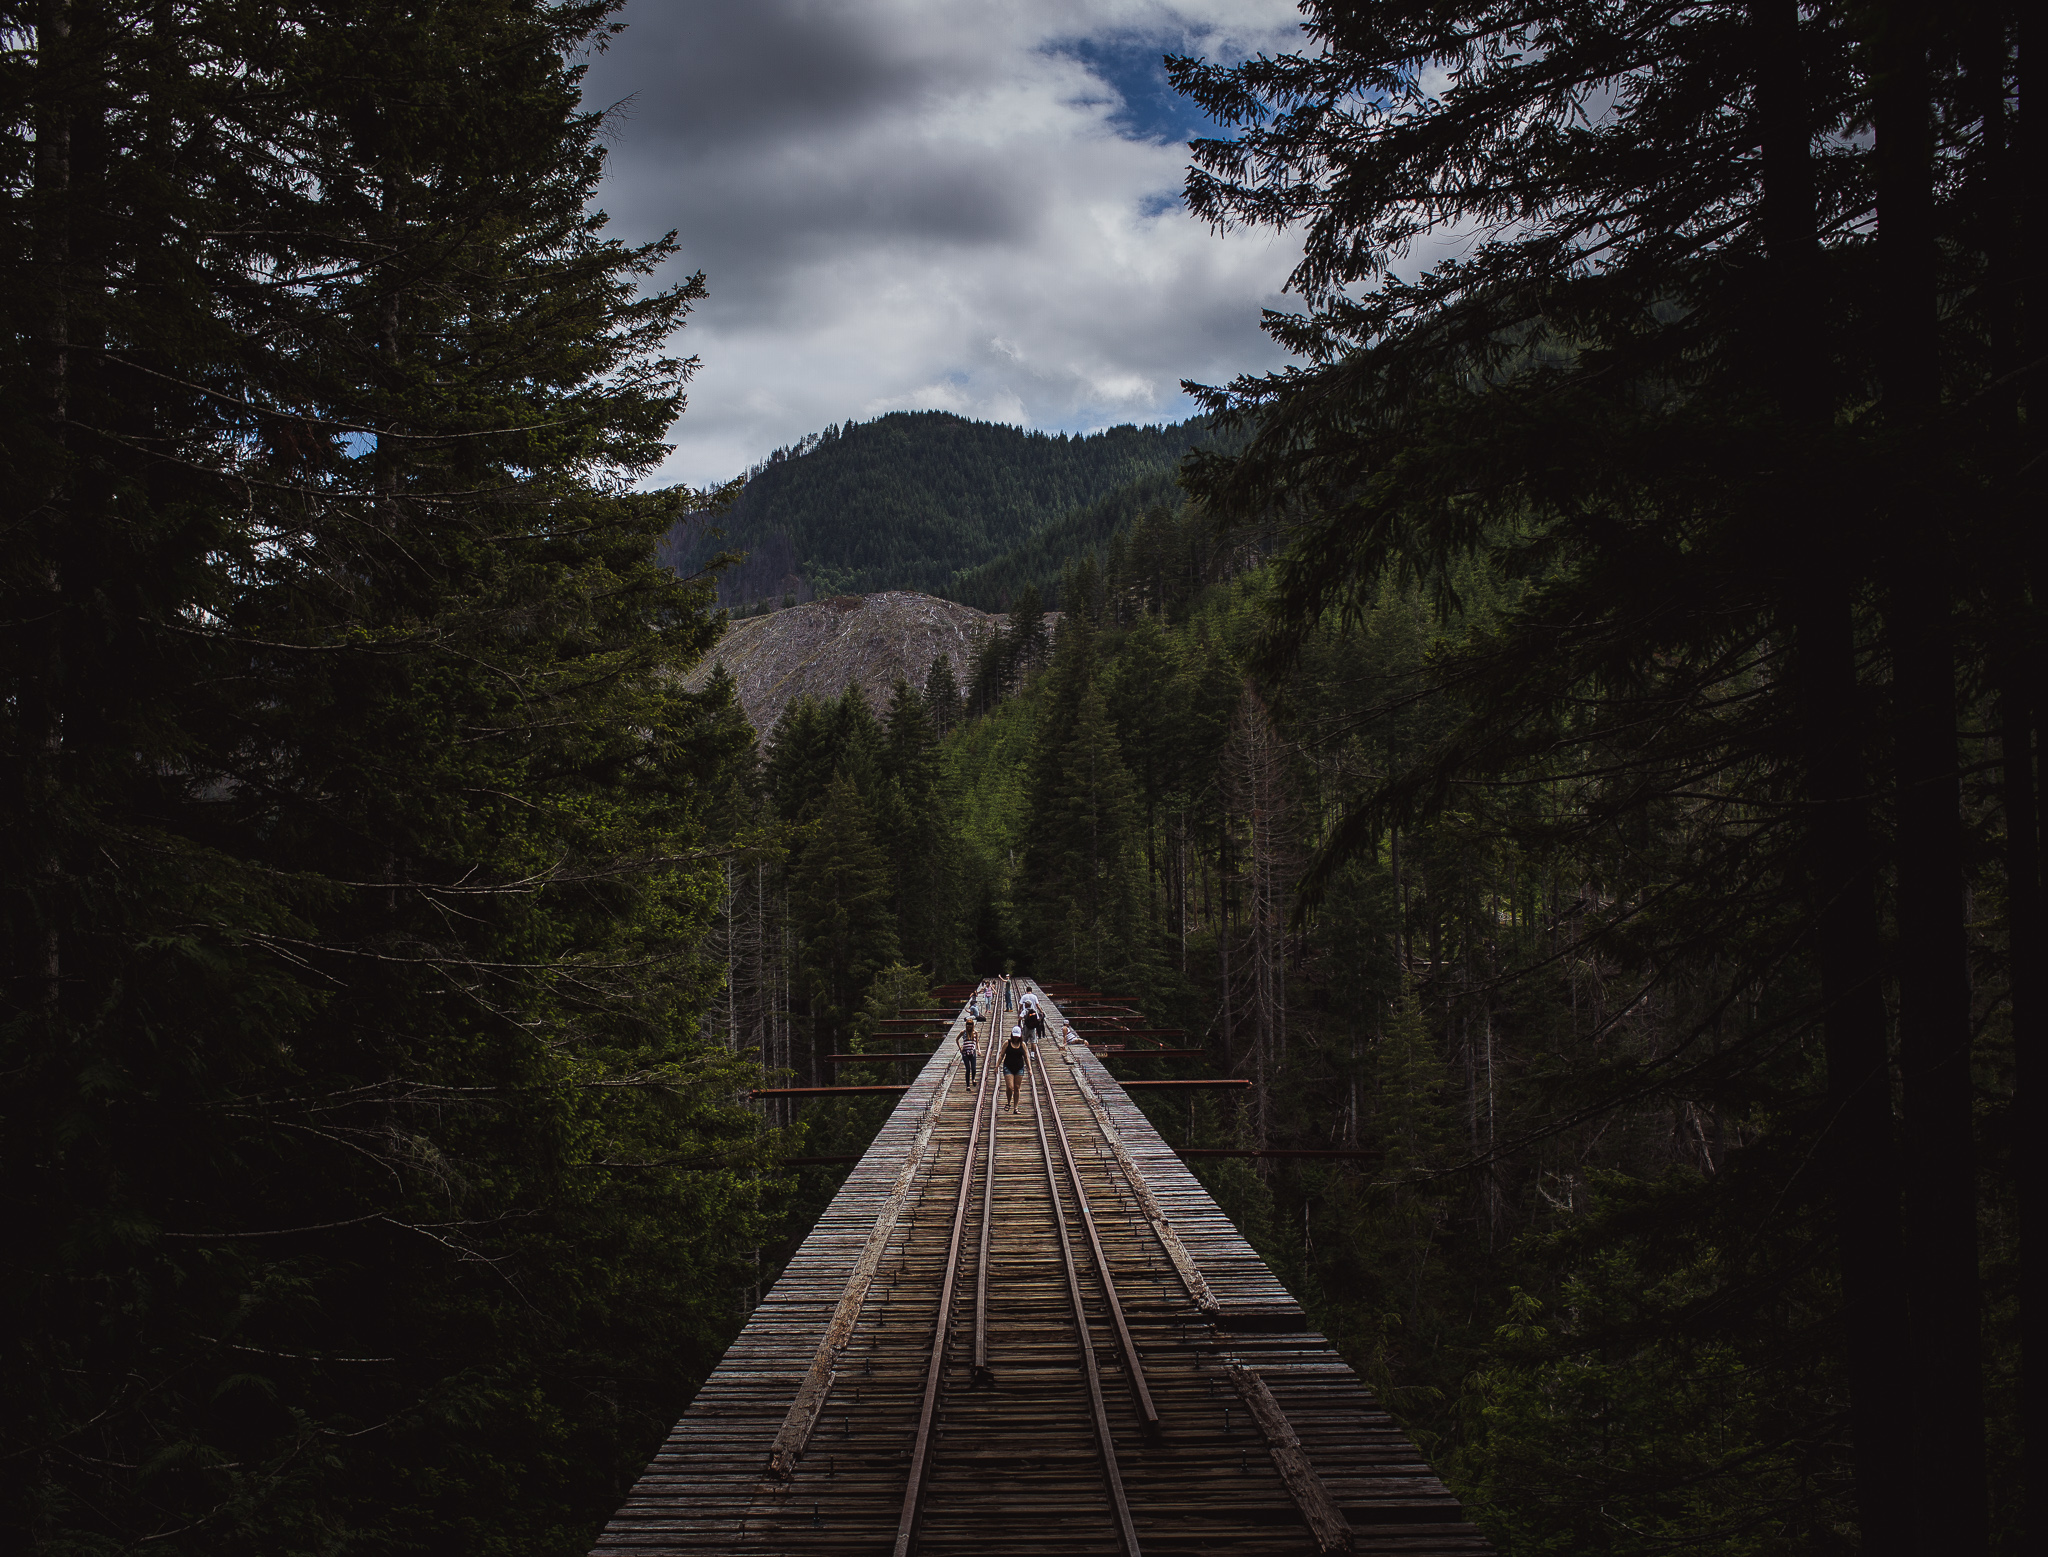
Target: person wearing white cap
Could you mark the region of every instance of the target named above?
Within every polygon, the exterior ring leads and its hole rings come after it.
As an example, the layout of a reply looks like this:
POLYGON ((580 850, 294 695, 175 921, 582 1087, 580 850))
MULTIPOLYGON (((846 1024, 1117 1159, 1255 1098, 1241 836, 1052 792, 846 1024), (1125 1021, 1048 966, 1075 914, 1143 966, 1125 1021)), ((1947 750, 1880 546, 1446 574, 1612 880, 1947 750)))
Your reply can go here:
POLYGON ((1014 1025, 1002 1052, 1003 1071, 1007 1088, 1006 1106, 1010 1112, 1016 1109, 1026 1061, 1026 1048, 1022 1024, 1014 1025))

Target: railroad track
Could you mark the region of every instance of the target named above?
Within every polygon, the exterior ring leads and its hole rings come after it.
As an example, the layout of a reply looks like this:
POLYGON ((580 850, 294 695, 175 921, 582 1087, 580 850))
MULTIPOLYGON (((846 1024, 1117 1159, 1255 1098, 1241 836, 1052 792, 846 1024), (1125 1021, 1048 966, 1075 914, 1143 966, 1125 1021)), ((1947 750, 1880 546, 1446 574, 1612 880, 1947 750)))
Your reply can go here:
MULTIPOLYGON (((1018 1109, 1002 1108, 1000 1068, 988 1065, 970 1089, 945 1043, 919 1083, 880 1145, 897 1170, 884 1193, 879 1174, 830 1233, 842 1282, 806 1373, 791 1387, 769 1383, 777 1354, 788 1357, 805 1324, 764 1331, 746 1377, 761 1380, 731 1404, 757 1420, 770 1390, 788 1406, 743 1495, 727 1458, 694 1457, 706 1518, 680 1524, 622 1511, 599 1552, 792 1551, 945 1554, 1150 1554, 1215 1550, 1328 1554, 1353 1549, 1353 1526, 1298 1435, 1290 1410, 1325 1440, 1333 1423, 1354 1440, 1367 1397, 1339 1363, 1350 1393, 1340 1400, 1296 1391, 1285 1408, 1262 1375, 1325 1382, 1327 1346, 1305 1367, 1299 1313, 1266 1275, 1262 1286, 1172 1228, 1193 1225, 1171 1188, 1163 1201, 1126 1142, 1142 1129, 1098 1061, 1048 1040, 1033 1049, 1018 1109), (1279 1298, 1289 1334, 1233 1335, 1231 1312, 1268 1314, 1279 1298), (1225 1272, 1225 1296, 1210 1290, 1200 1268, 1205 1257, 1225 1272)), ((1452 1501, 1373 1407, 1373 1429, 1399 1459, 1368 1472, 1396 1550, 1415 1554, 1484 1552, 1452 1501)), ((642 1484, 649 1507, 690 1490, 657 1461, 642 1484)), ((817 1312, 832 1295, 823 1281, 791 1296, 817 1312)))

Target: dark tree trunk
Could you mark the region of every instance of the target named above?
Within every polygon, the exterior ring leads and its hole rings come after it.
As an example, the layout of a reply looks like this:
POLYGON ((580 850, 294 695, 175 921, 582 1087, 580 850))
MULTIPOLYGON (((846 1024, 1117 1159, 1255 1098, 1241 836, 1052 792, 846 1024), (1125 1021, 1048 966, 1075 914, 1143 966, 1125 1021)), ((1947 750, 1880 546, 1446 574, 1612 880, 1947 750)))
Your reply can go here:
POLYGON ((72 135, 75 106, 65 85, 73 66, 70 0, 44 0, 38 28, 37 88, 44 96, 37 116, 34 176, 38 256, 47 281, 40 346, 51 477, 40 507, 42 583, 50 599, 40 621, 30 627, 33 682, 22 694, 36 746, 32 804, 40 810, 41 850, 37 865, 41 945, 35 950, 44 1006, 53 1022, 61 1012, 64 877, 61 834, 56 822, 60 807, 63 735, 62 704, 64 589, 63 549, 70 537, 66 460, 69 445, 72 365, 70 305, 74 209, 72 135))
POLYGON ((1862 753, 1851 570, 1839 507, 1828 500, 1827 482, 1808 465, 1827 425, 1826 386, 1815 382, 1806 310, 1818 259, 1810 123, 1797 0, 1756 0, 1755 15, 1764 174, 1763 225, 1768 268, 1759 371, 1776 390, 1789 455, 1777 486, 1784 505, 1780 530, 1801 540, 1787 584, 1809 805, 1807 856, 1816 953, 1821 976, 1829 1097, 1828 1152, 1843 1293, 1843 1333, 1858 1514, 1866 1557, 1904 1557, 1913 1551, 1910 1446, 1897 1421, 1897 1369, 1904 1314, 1896 1283, 1901 1254, 1900 1187, 1893 1118, 1866 773, 1862 753))
POLYGON ((1887 628, 1893 663, 1901 1078, 1907 1151, 1905 1277, 1917 1375, 1913 1404, 1919 1530, 1941 1530, 1943 1550, 1967 1557, 1988 1549, 1969 993, 1950 557, 1943 492, 1927 436, 1939 405, 1931 104, 1924 11, 1909 0, 1894 0, 1881 19, 1877 43, 1876 159, 1885 352, 1881 366, 1884 429, 1897 464, 1886 500, 1887 628))
MULTIPOLYGON (((2042 418, 2048 411, 2038 369, 2016 381, 2027 414, 2018 422, 2017 479, 2008 504, 2023 565, 2013 582, 2022 599, 2008 627, 2011 646, 2001 704, 2005 738, 2010 944, 2016 1085, 2012 1124, 2018 1189, 2021 1280, 2021 1420, 2024 1425, 2025 1550, 2048 1551, 2048 1341, 2048 1194, 2039 1186, 2048 1181, 2048 1122, 2038 1104, 2048 1032, 2048 945, 2044 945, 2039 834, 2039 793, 2030 749, 2048 665, 2033 617, 2044 575, 2038 519, 2044 499, 2042 418)), ((2037 361, 2048 348, 2048 116, 2039 50, 2048 44, 2039 7, 2018 7, 2018 134, 2003 163, 2017 195, 2017 251, 2012 269, 2019 332, 2015 361, 2037 361)))

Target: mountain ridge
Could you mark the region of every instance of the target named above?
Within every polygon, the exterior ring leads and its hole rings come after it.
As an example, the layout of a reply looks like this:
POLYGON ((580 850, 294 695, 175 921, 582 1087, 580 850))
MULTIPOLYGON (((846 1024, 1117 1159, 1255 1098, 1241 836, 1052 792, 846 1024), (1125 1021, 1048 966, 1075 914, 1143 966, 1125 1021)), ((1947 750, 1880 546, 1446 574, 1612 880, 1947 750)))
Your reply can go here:
POLYGON ((1141 427, 1130 423, 1085 435, 1049 434, 937 412, 893 412, 865 423, 829 427, 773 454, 748 474, 746 485, 723 512, 686 521, 664 539, 662 560, 683 573, 696 572, 722 551, 745 554, 718 574, 719 603, 730 608, 834 594, 865 595, 893 590, 945 595, 956 578, 1022 548, 1049 524, 1146 478, 1171 477, 1185 454, 1209 435, 1207 418, 1141 427))

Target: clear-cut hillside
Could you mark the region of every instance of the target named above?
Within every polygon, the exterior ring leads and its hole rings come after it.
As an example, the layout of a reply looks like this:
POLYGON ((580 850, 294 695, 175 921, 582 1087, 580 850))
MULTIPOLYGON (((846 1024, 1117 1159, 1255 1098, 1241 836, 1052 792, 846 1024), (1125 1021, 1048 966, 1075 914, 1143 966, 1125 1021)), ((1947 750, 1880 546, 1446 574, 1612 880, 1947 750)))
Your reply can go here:
POLYGON ((838 698, 849 684, 858 683, 879 713, 885 708, 894 682, 900 675, 921 689, 932 663, 943 653, 951 656, 957 680, 965 682, 977 637, 993 630, 1004 620, 961 604, 909 591, 830 597, 736 622, 688 681, 692 687, 702 686, 716 663, 724 663, 736 680, 739 697, 749 720, 759 732, 769 732, 785 705, 806 693, 821 699, 838 698))

